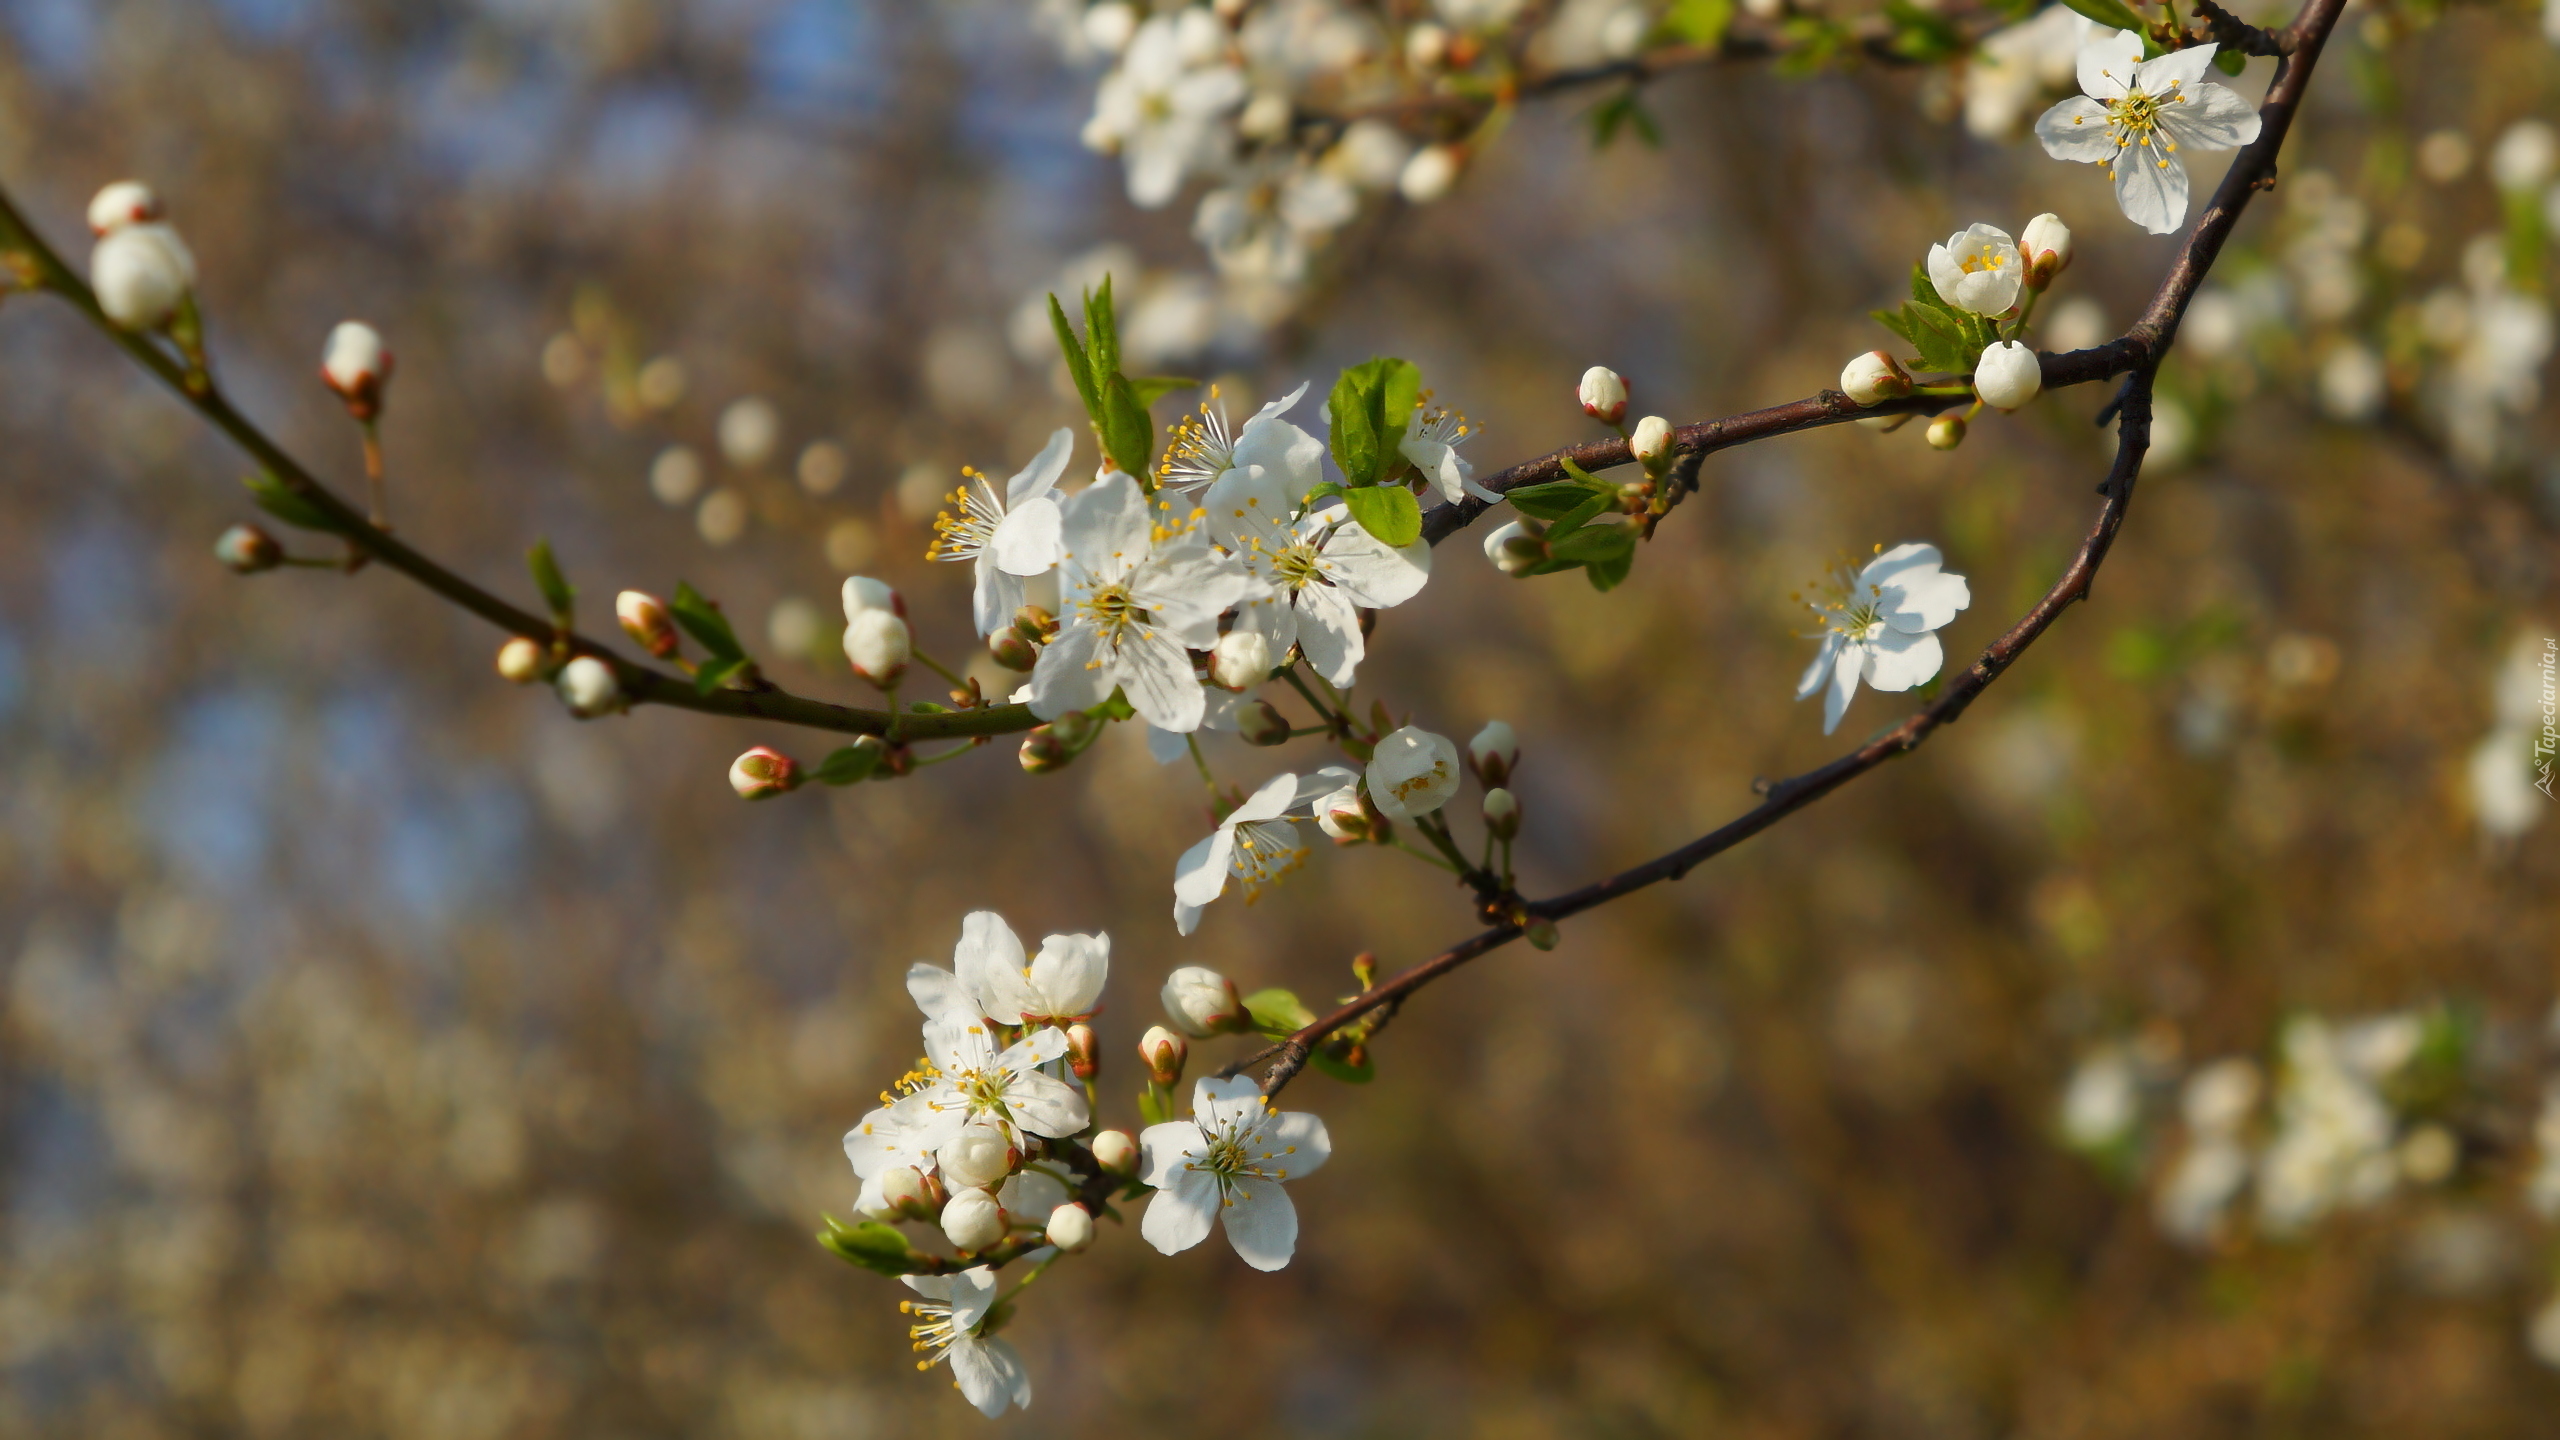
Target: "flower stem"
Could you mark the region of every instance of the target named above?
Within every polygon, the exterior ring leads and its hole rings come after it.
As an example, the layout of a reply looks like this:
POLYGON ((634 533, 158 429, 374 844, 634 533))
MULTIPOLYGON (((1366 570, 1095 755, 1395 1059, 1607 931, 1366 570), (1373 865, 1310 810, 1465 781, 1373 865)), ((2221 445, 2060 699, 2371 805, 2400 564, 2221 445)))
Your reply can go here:
POLYGON ((1392 847, 1427 863, 1455 874, 1464 874, 1464 865, 1454 864, 1443 858, 1417 848, 1400 838, 1390 837, 1387 843, 1392 847))
POLYGON ((1218 787, 1213 775, 1198 744, 1195 733, 1185 735, 1186 747, 1204 784, 1215 798, 1218 793, 1218 787))
POLYGON ((968 681, 942 664, 921 649, 911 647, 911 655, 917 661, 925 665, 951 684, 955 689, 964 691, 968 689, 968 681))

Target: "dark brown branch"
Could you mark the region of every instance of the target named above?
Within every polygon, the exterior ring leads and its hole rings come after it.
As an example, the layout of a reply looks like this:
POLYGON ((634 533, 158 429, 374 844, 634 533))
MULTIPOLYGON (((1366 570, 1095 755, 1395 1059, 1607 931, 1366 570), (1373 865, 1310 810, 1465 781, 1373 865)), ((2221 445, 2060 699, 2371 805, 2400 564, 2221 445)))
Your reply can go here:
MULTIPOLYGON (((2044 596, 1927 707, 1844 757, 1770 787, 1761 805, 1682 847, 1609 878, 1524 907, 1518 920, 1486 930, 1370 989, 1278 1043, 1221 1069, 1224 1076, 1267 1064, 1261 1089, 1274 1095, 1300 1073, 1316 1043, 1375 1009, 1400 1004, 1415 991, 1523 935, 1525 923, 1559 921, 1662 881, 1673 880, 1925 742, 1938 729, 1953 722, 2075 602, 2085 600, 2122 524, 2150 441, 2152 380, 2185 311, 2254 193, 2272 182, 2277 158, 2321 50, 2347 0, 2311 0, 2284 36, 2284 57, 2260 109, 2261 137, 2240 152, 2142 316, 2127 334, 2110 345, 2043 360, 2049 385, 2059 369, 2070 383, 2123 371, 2127 381, 2117 401, 2118 448, 2100 490, 2100 511, 2068 567, 2044 596)), ((1751 439, 1873 412, 1835 413, 1847 399, 1827 391, 1823 397, 1717 423, 1755 426, 1751 439)), ((1597 453, 1583 465, 1625 463, 1624 442, 1580 448, 1597 453)), ((1714 449, 1724 432, 1692 438, 1682 431, 1683 448, 1714 449)), ((1545 476, 1505 474, 1513 486, 1562 473, 1560 462, 1545 476)))

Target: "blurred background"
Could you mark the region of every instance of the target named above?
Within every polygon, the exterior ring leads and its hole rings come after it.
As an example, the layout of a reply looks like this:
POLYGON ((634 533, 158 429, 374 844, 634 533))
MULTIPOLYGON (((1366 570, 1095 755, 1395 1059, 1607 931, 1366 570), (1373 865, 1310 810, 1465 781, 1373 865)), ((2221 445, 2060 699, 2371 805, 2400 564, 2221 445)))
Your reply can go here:
MULTIPOLYGON (((1367 1089, 1309 1075, 1289 1093, 1336 1137, 1290 1270, 1258 1275, 1216 1243, 1167 1261, 1120 1228, 1042 1280, 1014 1327, 1039 1397, 1004 1433, 1457 1436, 2532 1435, 2560 1406, 2554 1245, 2533 1179, 2560 931, 2560 828, 2526 771, 2560 549, 2541 191, 2491 164, 2516 121, 2552 115, 2560 62, 2521 7, 2351 9, 2290 149, 2169 364, 2161 447, 2096 595, 1928 749, 1714 863, 1430 989, 1381 1040, 1367 1089), (2236 1189, 2199 1214, 2165 1189, 2216 1135, 2270 1175, 2342 1106, 2359 1116, 2308 1212, 2236 1189), (2214 1114, 2187 1077, 2233 1057, 2276 1098, 2214 1114)), ((1126 726, 1061 775, 1026 779, 1005 744, 903 781, 738 804, 722 772, 751 743, 819 759, 828 738, 653 710, 586 725, 490 671, 499 636, 384 573, 227 575, 208 547, 250 508, 243 460, 52 301, 0 304, 0 1433, 48 1436, 889 1436, 989 1429, 908 1353, 897 1285, 838 1263, 809 1237, 856 1189, 838 1140, 916 1050, 901 974, 990 905, 1026 934, 1107 928, 1105 1121, 1135 1126, 1135 1043, 1174 964, 1335 996, 1362 949, 1396 969, 1474 931, 1463 897, 1399 855, 1327 847, 1283 887, 1173 934, 1170 869, 1208 822, 1188 768, 1158 769, 1126 726)), ((0 5, 0 180, 68 255, 96 186, 145 177, 197 251, 217 370, 245 409, 354 494, 357 438, 314 373, 331 324, 371 320, 400 359, 383 433, 399 532, 520 600, 525 547, 549 536, 600 631, 612 592, 689 581, 720 600, 787 687, 862 704, 834 642, 845 573, 892 579, 938 654, 968 654, 965 572, 923 562, 931 515, 965 463, 1007 475, 1076 411, 1023 299, 1112 270, 1144 365, 1223 377, 1238 410, 1377 352, 1403 355, 1477 424, 1480 471, 1596 434, 1569 398, 1588 363, 1630 375, 1637 409, 1687 422, 1813 392, 1886 334, 1862 317, 1950 230, 2058 210, 2082 236, 2045 343, 2089 343, 2134 316, 2175 249, 2116 216, 2100 175, 1968 124, 1960 72, 1861 65, 1790 79, 1742 65, 1673 75, 1645 92, 1663 142, 1593 145, 1588 92, 1529 104, 1445 200, 1372 205, 1285 301, 1233 299, 1175 211, 1134 209, 1116 163, 1077 144, 1098 73, 1008 0, 8 0, 0 5)), ((1461 740, 1493 717, 1520 729, 1529 892, 1577 885, 1709 829, 1911 703, 1862 695, 1836 739, 1791 698, 1810 618, 1787 598, 1844 551, 1930 539, 1976 598, 1944 638, 1960 664, 2048 585, 2088 524, 2107 448, 2092 387, 1983 424, 1957 453, 1846 426, 1719 456, 1619 591, 1501 577, 1459 536, 1420 599, 1385 616, 1363 680, 1400 713, 1461 740)), ((1223 779, 1320 763, 1213 741, 1223 779)))

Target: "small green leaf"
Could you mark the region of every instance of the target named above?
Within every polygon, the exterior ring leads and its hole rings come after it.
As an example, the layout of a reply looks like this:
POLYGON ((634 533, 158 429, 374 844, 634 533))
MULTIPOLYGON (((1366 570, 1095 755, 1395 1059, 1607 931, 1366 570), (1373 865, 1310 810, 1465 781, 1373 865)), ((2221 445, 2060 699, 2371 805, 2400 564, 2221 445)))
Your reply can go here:
POLYGON ((1147 475, 1153 456, 1154 428, 1147 407, 1139 400, 1132 382, 1116 371, 1109 372, 1104 382, 1104 408, 1100 427, 1105 448, 1118 467, 1134 477, 1147 475))
POLYGON ((1505 497, 1518 512, 1543 521, 1556 521, 1588 502, 1596 493, 1593 484, 1574 480, 1563 480, 1516 488, 1507 492, 1505 497))
POLYGON ((1359 487, 1345 492, 1345 500, 1353 516, 1366 530, 1383 543, 1398 548, 1415 543, 1421 536, 1422 518, 1418 500, 1400 485, 1359 487))
POLYGON ((2068 8, 2114 30, 2131 30, 2141 33, 2146 29, 2140 17, 2121 0, 2063 0, 2068 8))
POLYGON ((1271 1038, 1282 1038, 1315 1023, 1316 1017, 1293 992, 1282 988, 1269 988, 1244 997, 1243 1003, 1258 1027, 1271 1038))
POLYGON ((1676 0, 1661 21, 1667 31, 1690 44, 1705 49, 1713 49, 1720 45, 1734 16, 1734 0, 1676 0))
POLYGON ((1314 486, 1303 499, 1304 508, 1311 510, 1319 508, 1327 501, 1340 498, 1346 493, 1342 485, 1327 481, 1314 486))
POLYGON ((2226 48, 2219 51, 2214 58, 2214 65, 2226 75, 2238 76, 2245 70, 2248 58, 2247 54, 2239 50, 2226 48))
POLYGON ((1589 114, 1595 149, 1604 149, 1612 143, 1621 128, 1631 128, 1646 147, 1659 149, 1663 135, 1658 123, 1642 103, 1639 91, 1631 86, 1597 105, 1589 114))
POLYGON ((1546 538, 1552 548, 1558 542, 1576 533, 1599 516, 1616 509, 1617 499, 1614 489, 1590 494, 1572 510, 1559 517, 1548 529, 1546 538))
POLYGON ((1405 360, 1390 357, 1371 361, 1378 368, 1381 382, 1380 397, 1379 432, 1385 449, 1391 454, 1397 449, 1414 414, 1421 404, 1421 378, 1417 367, 1405 360))
POLYGON ((1165 395, 1180 390, 1196 388, 1202 383, 1197 379, 1173 376, 1132 377, 1128 382, 1141 406, 1150 406, 1165 395))
POLYGON ((1343 1057, 1343 1047, 1327 1044, 1314 1049, 1309 1056, 1312 1067, 1331 1077, 1351 1084, 1367 1084, 1375 1078, 1374 1059, 1364 1052, 1361 1062, 1355 1066, 1343 1057))
POLYGON ((860 743, 840 748, 830 753, 811 773, 811 777, 820 783, 835 786, 851 785, 869 778, 885 754, 886 746, 874 737, 865 737, 870 743, 860 743))
POLYGON ((1420 395, 1420 372, 1407 361, 1380 356, 1343 371, 1330 395, 1331 451, 1349 489, 1372 484, 1393 473, 1402 462, 1397 449, 1420 395))
POLYGON ((327 514, 269 473, 261 472, 244 478, 244 484, 252 491, 255 504, 284 523, 305 529, 334 532, 337 527, 327 514))
POLYGON ((1069 369, 1071 378, 1089 416, 1098 427, 1102 414, 1102 403, 1090 359, 1082 342, 1078 340, 1060 303, 1054 293, 1049 296, 1052 326, 1069 369))
POLYGON ((1586 525, 1560 541, 1551 541, 1551 549, 1557 559, 1578 564, 1590 564, 1616 560, 1631 555, 1637 542, 1637 535, 1634 526, 1621 524, 1601 525, 1586 525))
POLYGON ((1910 282, 1910 298, 1916 304, 1929 309, 1952 313, 1953 308, 1938 291, 1922 262, 1915 262, 1912 268, 1910 282))
POLYGON ((1624 581, 1631 572, 1635 557, 1635 547, 1629 546, 1625 552, 1613 559, 1596 559, 1586 562, 1584 567, 1586 576, 1594 590, 1605 593, 1624 581))
POLYGON ((566 627, 574 613, 575 591, 565 579, 547 540, 537 541, 528 553, 528 566, 532 577, 556 621, 566 627))
POLYGON ((816 1237, 821 1245, 849 1263, 886 1275, 895 1276, 915 1273, 920 1258, 900 1232, 889 1226, 872 1220, 848 1226, 829 1215, 826 1219, 828 1229, 816 1237))
POLYGON ((1099 290, 1087 293, 1085 299, 1086 321, 1086 343, 1091 367, 1098 385, 1108 376, 1118 372, 1120 352, 1116 329, 1116 317, 1112 291, 1112 278, 1106 273, 1099 290))
POLYGON ((720 609, 685 582, 678 582, 669 608, 677 623, 698 643, 716 659, 725 661, 745 658, 746 652, 720 609))
POLYGON ((721 688, 730 680, 754 669, 753 662, 743 656, 704 661, 694 674, 694 687, 699 695, 708 695, 721 688))
POLYGON ((1139 1092, 1138 1101, 1142 1119, 1148 1126, 1167 1123, 1174 1117, 1167 1112, 1167 1107, 1160 1102, 1153 1088, 1149 1087, 1139 1092))

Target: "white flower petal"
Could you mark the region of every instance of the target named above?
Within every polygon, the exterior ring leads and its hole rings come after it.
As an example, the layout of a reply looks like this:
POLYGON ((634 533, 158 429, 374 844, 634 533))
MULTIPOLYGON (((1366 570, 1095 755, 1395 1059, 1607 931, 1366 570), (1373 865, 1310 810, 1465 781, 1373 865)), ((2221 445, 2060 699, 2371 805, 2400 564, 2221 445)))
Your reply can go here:
POLYGON ((1005 1104, 1015 1122, 1030 1133, 1056 1138, 1071 1136, 1085 1128, 1091 1118, 1087 1102, 1079 1088, 1043 1073, 1032 1072, 1016 1076, 1007 1086, 1005 1104))
POLYGON ((2182 148, 2206 151, 2232 149, 2255 142, 2261 132, 2261 120, 2257 110, 2244 96, 2223 85, 2206 83, 2193 87, 2185 102, 2162 107, 2159 123, 2182 148))
POLYGON ((1205 1150, 1208 1141, 1196 1123, 1189 1120, 1177 1120, 1147 1127, 1140 1135, 1141 1158, 1140 1181, 1159 1190, 1169 1187, 1182 1166, 1205 1150))
POLYGON ((995 525, 986 550, 1001 571, 1014 576, 1031 576, 1045 573, 1059 562, 1061 551, 1062 516, 1056 501, 1044 495, 1019 502, 995 525))
POLYGON ((1867 648, 1866 683, 1879 692, 1903 692, 1936 676, 1943 663, 1943 647, 1936 634, 1927 632, 1912 634, 1887 628, 1867 648))
POLYGON ((2216 42, 2166 52, 2157 57, 2142 61, 2136 69, 2134 85, 2153 97, 2166 96, 2174 85, 2183 93, 2204 81, 2219 47, 2216 42))
POLYGON ((1422 540, 1401 548, 1390 547, 1356 523, 1336 527, 1321 547, 1324 572, 1359 607, 1388 609, 1410 599, 1423 588, 1430 575, 1432 549, 1422 540))
POLYGON ((1293 1257, 1299 1227, 1294 1205, 1281 1182, 1242 1176, 1234 1182, 1235 1190, 1222 1211, 1226 1234, 1237 1254, 1251 1267, 1268 1272, 1284 1268, 1293 1257))
POLYGON ((1835 669, 1838 652, 1845 639, 1835 631, 1823 633, 1816 655, 1801 676, 1794 696, 1799 701, 1815 693, 1830 679, 1835 669))
POLYGON ((2100 100, 2119 99, 2126 95, 2142 62, 2144 48, 2140 34, 2131 30, 2120 30, 2110 33, 2094 34, 2083 43, 2077 58, 2078 79, 2084 93, 2100 100))
POLYGON ((1058 934, 1045 937, 1041 951, 1031 962, 1031 983, 1054 1008, 1050 1013, 1061 1016, 1084 1015, 1093 1009, 1107 980, 1109 964, 1109 938, 1107 934, 1058 934))
POLYGON ((1280 1152, 1280 1158, 1267 1162, 1267 1166, 1283 1171, 1288 1180, 1295 1181, 1321 1168, 1331 1155, 1329 1133, 1321 1117, 1305 1112, 1281 1112, 1271 1116, 1262 1129, 1259 1139, 1259 1149, 1280 1152))
POLYGON ((1264 1102, 1258 1084, 1250 1078, 1237 1076, 1228 1078, 1204 1077, 1196 1081, 1193 1102, 1195 1114, 1203 1125, 1217 1126, 1241 1119, 1252 1119, 1264 1113, 1264 1102))
POLYGON ((1074 434, 1072 428, 1060 427, 1052 435, 1042 450, 1019 472, 1007 482, 1007 500, 1009 505, 1017 506, 1049 493, 1063 473, 1072 455, 1074 434))
POLYGON ((1178 733, 1197 731, 1205 713, 1205 698, 1184 644, 1162 631, 1131 631, 1103 670, 1123 689, 1130 705, 1146 723, 1178 733))
POLYGON ((1032 713, 1044 721, 1072 711, 1089 709, 1107 699, 1116 681, 1100 662, 1104 641, 1091 626, 1069 626, 1041 652, 1030 681, 1032 713))
POLYGON ((982 1339, 966 1336, 952 1343, 948 1353, 954 1380, 964 1397, 982 1414, 991 1418, 1001 1415, 1010 1405, 1029 1407, 1031 1389, 1027 1371, 1017 1350, 1002 1338, 982 1339))
MULTIPOLYGON (((1025 948, 1016 934, 997 912, 982 909, 965 916, 962 935, 953 952, 954 971, 962 987, 977 1002, 979 1013, 1014 1024, 1018 1016, 1002 1014, 990 1002, 996 998, 1001 976, 1017 978, 1026 961, 1025 948)), ((911 971, 911 991, 918 977, 911 971)))
POLYGON ((966 1024, 982 1015, 977 998, 954 972, 922 962, 915 962, 907 973, 906 988, 928 1021, 966 1024))
POLYGON ((1221 896, 1230 872, 1234 841, 1233 828, 1223 824, 1184 852, 1177 862, 1173 891, 1178 903, 1195 907, 1204 906, 1221 896))
POLYGON ((1207 1237, 1221 1204, 1216 1182, 1206 1171, 1175 1169, 1150 1200, 1141 1222, 1141 1236, 1162 1253, 1170 1256, 1195 1246, 1207 1237))
POLYGON ((2034 131, 2049 155, 2060 160, 2092 163, 2107 162, 2117 151, 2117 140, 2107 124, 2108 114, 2103 104, 2086 96, 2076 96, 2052 106, 2037 120, 2034 131))
POLYGON ((1358 614, 1346 592, 1335 587, 1312 583, 1298 593, 1295 609, 1299 623, 1296 639, 1309 662, 1328 683, 1347 690, 1354 682, 1357 668, 1365 656, 1365 640, 1361 633, 1358 614))
POLYGON ((1843 643, 1834 659, 1830 688, 1826 694, 1824 714, 1824 734, 1834 733, 1855 693, 1865 661, 1867 645, 1863 642, 1843 643))
MULTIPOLYGON (((1023 577, 1005 573, 990 555, 981 554, 973 564, 972 621, 981 636, 991 636, 1009 627, 1027 597, 1023 577)), ((1044 508, 1055 508, 1044 502, 1044 508)))
POLYGON ((2152 234, 2174 233, 2184 222, 2188 198, 2188 177, 2183 162, 2152 147, 2128 146, 2114 161, 2115 190, 2120 207, 2129 219, 2152 234))
POLYGON ((1281 472, 1263 465, 1235 465, 1224 471, 1208 490, 1202 502, 1210 535, 1221 544, 1241 553, 1269 552, 1275 554, 1290 544, 1290 519, 1304 490, 1293 496, 1281 472))

